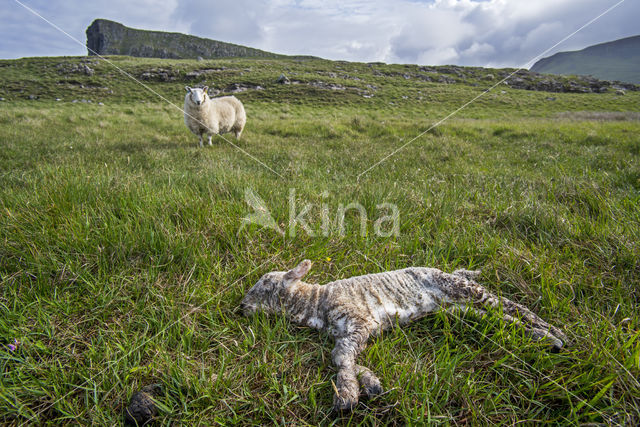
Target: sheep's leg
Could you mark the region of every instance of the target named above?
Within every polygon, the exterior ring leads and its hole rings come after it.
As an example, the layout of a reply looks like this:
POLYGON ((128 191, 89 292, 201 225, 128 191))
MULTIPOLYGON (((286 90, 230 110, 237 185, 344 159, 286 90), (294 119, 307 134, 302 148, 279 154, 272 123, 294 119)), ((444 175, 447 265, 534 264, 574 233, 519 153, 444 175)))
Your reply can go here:
POLYGON ((521 319, 520 323, 526 328, 531 330, 533 339, 541 339, 544 337, 550 338, 553 343, 553 348, 558 351, 563 345, 562 341, 566 341, 566 337, 564 333, 554 326, 546 322, 526 307, 503 297, 498 297, 485 290, 484 301, 482 305, 495 308, 502 307, 503 318, 508 321, 511 319, 521 319), (544 333, 539 332, 544 330, 544 333))
POLYGON ((356 365, 356 369, 357 375, 360 385, 364 390, 365 393, 368 398, 371 398, 382 393, 383 391, 380 381, 376 375, 372 371, 366 367, 360 365, 356 365))
POLYGON ((211 133, 208 137, 208 145, 211 146, 212 146, 212 137, 211 133))
POLYGON ((356 373, 356 368, 355 359, 358 353, 357 344, 348 338, 338 339, 332 353, 332 359, 338 370, 337 377, 336 394, 334 397, 334 410, 339 411, 350 411, 355 408, 358 402, 359 384, 356 373))
POLYGON ((525 331, 535 341, 548 340, 551 344, 551 352, 559 352, 564 345, 563 340, 567 340, 563 333, 551 325, 547 327, 542 327, 530 326, 522 322, 518 319, 508 314, 503 314, 503 320, 523 327, 525 331), (555 331, 550 331, 551 328, 555 331), (563 338, 559 338, 560 335, 563 338))
MULTIPOLYGON (((505 322, 514 324, 522 327, 529 336, 534 340, 538 341, 546 339, 551 342, 551 350, 555 352, 559 351, 563 346, 563 339, 567 340, 563 333, 553 326, 548 324, 523 306, 519 307, 529 312, 529 315, 533 315, 537 319, 537 323, 528 324, 509 314, 505 313, 505 307, 515 303, 505 298, 501 298, 508 303, 503 303, 503 309, 502 318, 505 322)), ((487 315, 485 310, 480 309, 464 305, 454 305, 446 311, 451 312, 461 311, 465 313, 469 312, 481 318, 487 315)), ((522 318, 525 319, 524 315, 522 318)))
POLYGON ((532 337, 537 340, 548 338, 552 342, 553 350, 559 350, 563 345, 562 341, 566 339, 565 335, 557 328, 549 324, 527 308, 506 298, 497 296, 493 294, 472 279, 475 273, 464 270, 459 270, 454 274, 449 275, 444 273, 436 277, 436 281, 449 298, 449 302, 462 305, 468 305, 478 308, 488 308, 501 309, 504 319, 512 323, 516 319, 520 319, 517 323, 527 329, 532 337))
POLYGON ((358 371, 358 367, 355 362, 358 355, 364 347, 369 335, 369 333, 360 328, 347 336, 337 338, 335 346, 332 352, 332 360, 338 369, 336 389, 337 393, 334 397, 334 410, 339 411, 350 411, 354 409, 358 402, 359 390, 359 382, 357 377, 358 371))
POLYGON ((203 136, 201 133, 199 136, 199 147, 201 147, 202 149, 203 145, 203 136))

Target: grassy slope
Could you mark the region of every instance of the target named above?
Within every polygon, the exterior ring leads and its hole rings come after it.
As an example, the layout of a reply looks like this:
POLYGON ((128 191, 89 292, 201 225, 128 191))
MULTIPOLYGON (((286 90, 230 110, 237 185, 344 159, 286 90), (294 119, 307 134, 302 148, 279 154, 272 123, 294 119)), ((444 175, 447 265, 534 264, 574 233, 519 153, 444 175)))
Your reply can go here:
MULTIPOLYGON (((482 85, 446 85, 374 75, 371 68, 401 73, 411 67, 304 61, 229 60, 204 62, 115 59, 119 66, 138 74, 155 66, 183 70, 227 66, 206 81, 220 88, 234 82, 262 85, 266 90, 240 93, 250 118, 240 146, 282 175, 278 177, 223 141, 201 150, 183 125, 181 113, 101 63, 95 75, 66 77, 55 71, 60 58, 1 62, 0 142, 0 339, 7 343, 16 338, 23 342, 18 352, 0 351, 0 421, 11 424, 27 422, 115 424, 132 392, 153 381, 164 384, 162 423, 271 423, 318 424, 436 422, 460 424, 511 424, 520 421, 632 423, 640 418, 638 317, 640 158, 639 121, 575 120, 560 111, 638 111, 640 93, 598 95, 548 94, 507 89, 486 95, 450 122, 426 134, 357 182, 356 175, 484 89, 482 85), (315 262, 310 279, 318 282, 413 265, 481 268, 483 284, 526 305, 567 332, 574 345, 557 355, 496 321, 435 315, 374 340, 360 358, 379 375, 388 393, 356 411, 351 418, 336 418, 329 413, 335 374, 329 359, 330 338, 278 318, 243 319, 235 310, 243 292, 266 271, 289 268, 305 256, 315 262), (247 187, 258 193, 284 228, 288 219, 288 195, 295 188, 298 205, 313 203, 309 221, 317 237, 301 232, 284 237, 253 225, 239 232, 242 218, 251 212, 243 197, 247 187), (356 215, 347 216, 345 235, 319 233, 322 204, 332 213, 354 200, 364 205, 369 217, 366 236, 360 236, 356 215), (354 90, 336 91, 273 83, 281 72, 303 81, 319 80, 363 88, 372 83, 380 89, 366 100, 354 90), (383 201, 398 205, 401 227, 399 237, 378 238, 373 231, 383 201), (72 99, 92 99, 93 104, 71 103, 72 99), (30 94, 40 95, 37 101, 21 100, 30 94)), ((185 80, 150 85, 180 106, 185 80)), ((635 116, 594 114, 586 117, 622 118, 635 116)))
POLYGON ((560 74, 569 75, 575 74, 584 75, 591 75, 600 79, 611 80, 640 84, 640 74, 638 70, 640 66, 640 37, 632 37, 630 38, 588 47, 579 51, 561 52, 547 58, 542 59, 533 66, 532 70, 542 73, 560 74))
POLYGON ((591 55, 580 52, 572 53, 552 59, 553 61, 535 70, 541 73, 554 74, 573 75, 577 74, 594 76, 600 79, 611 80, 640 84, 640 76, 637 70, 637 64, 640 64, 640 54, 634 58, 609 58, 605 60, 601 58, 593 58, 591 55))

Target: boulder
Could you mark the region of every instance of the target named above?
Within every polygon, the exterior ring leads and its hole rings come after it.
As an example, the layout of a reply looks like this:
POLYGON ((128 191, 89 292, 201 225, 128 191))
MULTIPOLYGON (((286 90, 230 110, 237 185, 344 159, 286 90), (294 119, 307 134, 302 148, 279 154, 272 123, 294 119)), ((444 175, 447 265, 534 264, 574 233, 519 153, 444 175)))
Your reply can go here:
POLYGON ((276 81, 277 83, 282 84, 289 84, 290 82, 289 78, 284 74, 281 74, 276 81))

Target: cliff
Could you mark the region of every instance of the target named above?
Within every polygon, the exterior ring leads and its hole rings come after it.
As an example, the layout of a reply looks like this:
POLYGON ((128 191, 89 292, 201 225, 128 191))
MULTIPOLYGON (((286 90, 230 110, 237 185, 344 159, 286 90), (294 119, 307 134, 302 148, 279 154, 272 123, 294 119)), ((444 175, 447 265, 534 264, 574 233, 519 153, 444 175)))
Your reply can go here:
POLYGON ((127 55, 137 57, 173 58, 192 58, 251 57, 265 57, 273 58, 285 56, 239 45, 178 33, 142 30, 127 27, 117 22, 103 19, 97 19, 86 29, 88 55, 127 55))

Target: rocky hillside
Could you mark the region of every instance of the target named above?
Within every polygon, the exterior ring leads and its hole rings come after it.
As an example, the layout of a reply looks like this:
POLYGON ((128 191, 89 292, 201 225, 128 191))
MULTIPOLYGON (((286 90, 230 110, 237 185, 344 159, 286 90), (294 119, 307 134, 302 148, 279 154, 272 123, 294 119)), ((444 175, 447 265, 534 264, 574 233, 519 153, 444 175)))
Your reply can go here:
POLYGON ((552 76, 523 69, 519 70, 509 69, 492 69, 477 67, 449 66, 412 66, 418 70, 413 73, 405 71, 401 72, 385 70, 373 70, 374 75, 390 76, 400 76, 406 79, 412 78, 432 82, 450 84, 460 83, 475 86, 493 86, 496 82, 504 80, 503 85, 515 89, 560 93, 605 93, 611 90, 623 92, 627 90, 640 91, 639 85, 617 81, 600 80, 589 76, 552 76))
POLYGON ((283 102, 288 104, 339 105, 360 105, 382 109, 412 106, 422 111, 447 107, 454 110, 483 92, 492 91, 481 99, 501 100, 498 104, 492 103, 491 114, 495 115, 496 109, 505 108, 510 115, 514 108, 522 110, 524 102, 538 109, 542 102, 547 110, 559 112, 578 109, 593 111, 622 111, 625 105, 635 111, 640 86, 585 77, 544 75, 524 70, 450 66, 423 66, 403 64, 361 63, 315 59, 279 58, 226 58, 202 60, 179 59, 137 58, 126 56, 112 56, 107 63, 94 56, 79 57, 25 58, 18 60, 0 60, 0 107, 6 102, 48 100, 93 103, 148 102, 154 98, 138 84, 141 80, 157 94, 181 104, 185 86, 209 86, 211 95, 239 94, 246 102, 283 102))
POLYGON ((97 19, 86 29, 88 55, 125 55, 137 57, 162 58, 202 58, 207 59, 227 57, 253 57, 274 58, 284 56, 277 54, 239 45, 178 33, 155 31, 140 30, 127 27, 117 22, 103 19, 97 19))
POLYGON ((640 84, 640 35, 588 47, 580 51, 560 52, 550 57, 544 58, 532 66, 531 71, 542 73, 569 75, 590 75, 599 79, 610 80, 616 80, 633 83, 640 84))

